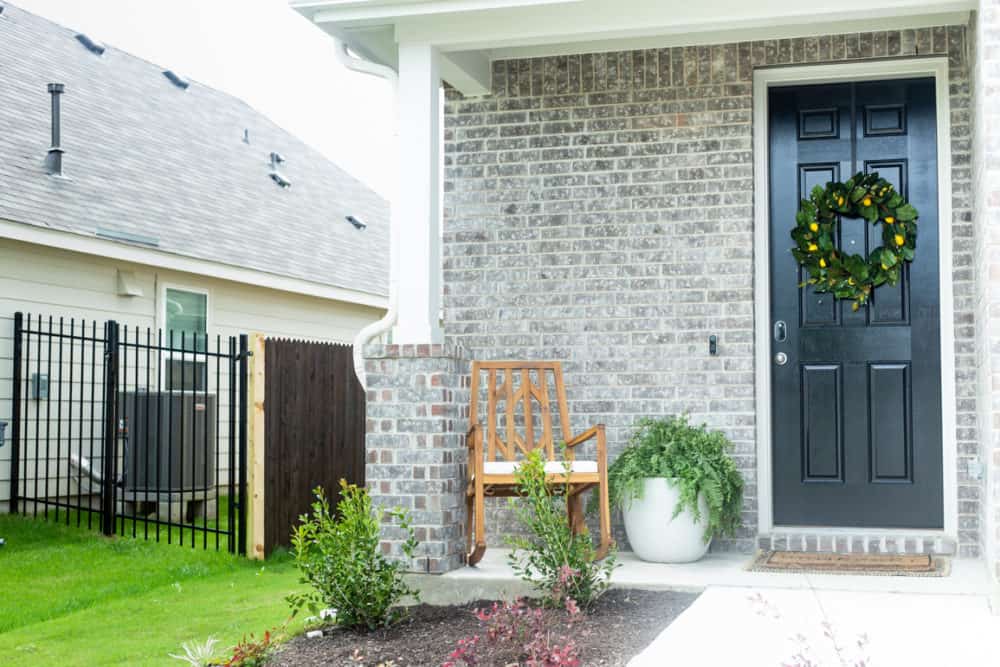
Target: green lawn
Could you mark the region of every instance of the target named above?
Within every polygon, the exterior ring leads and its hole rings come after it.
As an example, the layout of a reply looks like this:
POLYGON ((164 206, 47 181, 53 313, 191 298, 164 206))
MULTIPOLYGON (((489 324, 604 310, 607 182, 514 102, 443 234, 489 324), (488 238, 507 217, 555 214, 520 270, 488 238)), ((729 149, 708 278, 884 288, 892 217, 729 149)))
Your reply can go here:
POLYGON ((287 557, 276 556, 261 564, 220 552, 197 549, 127 537, 105 538, 94 532, 44 521, 0 514, 0 536, 8 540, 0 552, 0 653, 2 665, 184 665, 166 654, 179 652, 180 642, 216 636, 226 648, 251 631, 259 636, 263 631, 282 624, 289 615, 284 596, 300 588, 293 565, 287 557))

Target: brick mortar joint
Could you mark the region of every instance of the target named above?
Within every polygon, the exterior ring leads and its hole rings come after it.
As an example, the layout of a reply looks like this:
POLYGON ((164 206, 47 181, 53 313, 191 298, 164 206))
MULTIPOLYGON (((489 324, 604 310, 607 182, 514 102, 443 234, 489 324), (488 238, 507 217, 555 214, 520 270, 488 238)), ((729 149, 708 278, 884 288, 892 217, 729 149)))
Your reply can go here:
POLYGON ((470 358, 462 346, 451 342, 446 343, 410 344, 369 344, 364 347, 363 354, 365 359, 444 359, 458 361, 468 361, 470 358))

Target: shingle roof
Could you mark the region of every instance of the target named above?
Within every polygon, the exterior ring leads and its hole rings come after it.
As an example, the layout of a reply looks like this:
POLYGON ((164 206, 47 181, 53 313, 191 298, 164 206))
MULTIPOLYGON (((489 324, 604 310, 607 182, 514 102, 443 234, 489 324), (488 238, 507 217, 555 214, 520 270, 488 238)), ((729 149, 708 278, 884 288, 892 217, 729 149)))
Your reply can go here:
POLYGON ((75 37, 75 32, 0 1, 0 161, 0 219, 92 236, 98 228, 159 239, 158 250, 379 295, 388 292, 388 204, 381 197, 318 153, 237 98, 194 82, 184 91, 169 81, 160 67, 109 46, 101 57, 89 52, 75 37), (45 86, 51 82, 66 84, 62 102, 62 141, 66 179, 48 177, 44 166, 50 133, 50 98, 45 86), (269 155, 274 150, 287 160, 279 168, 292 184, 283 189, 269 178, 269 155), (351 214, 368 225, 362 232, 344 219, 351 214))

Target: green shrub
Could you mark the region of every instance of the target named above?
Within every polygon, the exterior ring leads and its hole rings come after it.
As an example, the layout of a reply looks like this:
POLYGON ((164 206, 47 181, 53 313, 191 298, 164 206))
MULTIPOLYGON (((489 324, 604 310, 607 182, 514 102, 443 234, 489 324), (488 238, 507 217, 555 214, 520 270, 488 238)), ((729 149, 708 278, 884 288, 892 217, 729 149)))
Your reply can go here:
POLYGON ((522 498, 511 499, 511 505, 518 520, 526 531, 527 536, 510 536, 505 539, 513 550, 509 557, 509 565, 518 576, 535 586, 549 603, 561 606, 571 599, 583 607, 588 607, 609 588, 612 571, 616 566, 616 555, 613 549, 603 561, 595 561, 596 552, 587 529, 574 536, 567 516, 565 496, 568 486, 558 495, 554 488, 547 485, 543 459, 537 450, 530 453, 518 468, 516 478, 522 498))
MULTIPOLYGON (((336 609, 335 623, 349 628, 370 630, 389 625, 400 618, 404 612, 398 605, 401 599, 408 596, 418 599, 418 592, 407 585, 403 578, 403 564, 389 559, 380 550, 380 515, 373 508, 371 500, 366 490, 341 480, 341 496, 337 506, 337 516, 332 515, 329 504, 321 488, 314 490, 317 500, 313 503, 311 515, 303 515, 292 536, 293 555, 302 575, 300 581, 313 587, 309 592, 287 597, 295 614, 305 606, 317 615, 322 608, 336 609)), ((407 511, 396 509, 389 513, 397 521, 407 538, 403 545, 403 553, 411 559, 417 544, 407 511)))
POLYGON ((743 480, 728 452, 731 447, 729 440, 720 431, 709 431, 704 424, 696 427, 689 424, 687 415, 662 419, 644 419, 639 422, 628 446, 608 468, 611 505, 621 508, 642 495, 644 479, 658 477, 675 479, 681 495, 672 516, 686 509, 691 511, 697 521, 702 517, 697 503, 699 495, 703 495, 709 507, 705 537, 706 542, 716 533, 733 535, 741 522, 743 480))

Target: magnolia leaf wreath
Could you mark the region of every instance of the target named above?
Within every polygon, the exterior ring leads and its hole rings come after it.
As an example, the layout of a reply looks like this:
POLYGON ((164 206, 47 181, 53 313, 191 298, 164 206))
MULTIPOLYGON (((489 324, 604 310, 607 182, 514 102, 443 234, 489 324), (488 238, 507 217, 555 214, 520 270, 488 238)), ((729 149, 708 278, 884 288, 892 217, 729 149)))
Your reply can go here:
POLYGON ((897 285, 904 262, 912 262, 915 254, 918 211, 903 198, 888 181, 875 172, 868 174, 859 173, 845 182, 828 182, 825 188, 817 185, 812 191, 809 198, 801 203, 791 235, 796 244, 791 253, 810 276, 802 285, 813 285, 816 292, 833 294, 836 298, 851 300, 855 311, 868 302, 874 289, 882 284, 897 285), (859 254, 847 254, 838 249, 836 241, 838 226, 842 218, 861 218, 874 225, 882 224, 883 245, 871 250, 867 258, 859 254))

